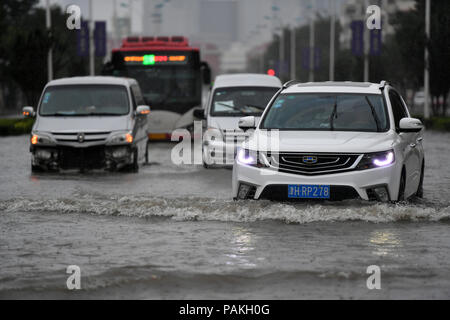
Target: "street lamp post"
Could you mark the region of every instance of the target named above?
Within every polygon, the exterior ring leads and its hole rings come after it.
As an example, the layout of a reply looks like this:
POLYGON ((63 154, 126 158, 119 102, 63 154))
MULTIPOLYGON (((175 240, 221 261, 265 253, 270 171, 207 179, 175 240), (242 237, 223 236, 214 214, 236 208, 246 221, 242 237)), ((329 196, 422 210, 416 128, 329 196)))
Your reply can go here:
POLYGON ((291 51, 290 56, 290 70, 291 72, 290 77, 292 80, 296 79, 296 28, 295 23, 291 30, 291 43, 290 47, 291 51))
POLYGON ((314 82, 314 78, 315 46, 315 25, 314 21, 315 15, 315 1, 312 1, 312 4, 309 6, 312 12, 310 14, 310 41, 309 67, 309 80, 310 82, 314 82))
MULTIPOLYGON (((54 80, 53 79, 53 65, 52 50, 51 45, 48 50, 47 60, 48 74, 48 81, 54 80)), ((46 0, 46 27, 49 34, 51 35, 51 15, 50 4, 50 0, 46 0)))
POLYGON ((426 34, 425 53, 425 57, 424 80, 424 94, 425 98, 424 105, 424 115, 425 119, 430 119, 430 86, 429 63, 429 52, 428 48, 430 36, 430 23, 431 9, 430 4, 431 6, 431 0, 426 0, 425 27, 426 34))
MULTIPOLYGON (((368 29, 367 26, 364 26, 364 82, 369 82, 369 68, 370 68, 369 63, 369 59, 370 43, 369 45, 370 38, 370 34, 368 29)), ((369 0, 365 0, 365 9, 367 9, 369 5, 369 0)))
POLYGON ((336 17, 336 13, 335 0, 330 0, 330 13, 331 17, 330 22, 331 26, 330 27, 330 52, 329 73, 329 79, 330 81, 334 81, 335 73, 335 31, 336 17))
POLYGON ((89 55, 90 75, 93 76, 95 75, 95 66, 94 55, 95 51, 94 46, 94 36, 93 38, 94 33, 93 8, 93 0, 89 0, 89 18, 90 16, 89 23, 89 55))

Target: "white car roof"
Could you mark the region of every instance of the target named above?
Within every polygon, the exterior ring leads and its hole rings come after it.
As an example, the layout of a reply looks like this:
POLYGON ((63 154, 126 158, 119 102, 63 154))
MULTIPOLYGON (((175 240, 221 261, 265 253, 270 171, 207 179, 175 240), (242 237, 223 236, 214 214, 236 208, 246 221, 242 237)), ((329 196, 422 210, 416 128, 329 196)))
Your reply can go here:
POLYGON ((283 93, 348 93, 371 94, 380 94, 382 93, 380 89, 381 88, 380 83, 376 84, 375 83, 361 82, 310 82, 308 83, 304 83, 294 84, 283 90, 283 93))
POLYGON ((282 84, 279 78, 272 76, 261 74, 231 74, 229 75, 221 75, 216 77, 214 84, 214 88, 225 87, 246 87, 244 86, 253 87, 276 87, 281 88, 282 84))
POLYGON ((121 85, 128 86, 137 83, 136 80, 130 78, 126 78, 107 76, 86 76, 84 77, 77 77, 63 78, 55 80, 50 81, 46 86, 61 85, 75 85, 79 84, 108 85, 121 85))

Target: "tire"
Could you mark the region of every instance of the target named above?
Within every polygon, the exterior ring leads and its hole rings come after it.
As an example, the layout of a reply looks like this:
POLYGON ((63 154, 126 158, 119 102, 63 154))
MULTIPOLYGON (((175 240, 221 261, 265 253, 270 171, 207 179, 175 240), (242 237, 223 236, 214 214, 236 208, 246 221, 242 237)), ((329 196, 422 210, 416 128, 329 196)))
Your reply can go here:
POLYGON ((397 200, 397 202, 401 202, 406 200, 405 197, 406 178, 406 176, 405 169, 403 168, 400 180, 399 188, 399 192, 397 200))
POLYGON ((133 164, 131 166, 131 172, 137 173, 139 170, 138 156, 138 152, 136 149, 134 152, 133 160, 133 164))
POLYGON ((139 151, 135 150, 133 152, 133 163, 128 165, 125 167, 125 171, 133 173, 137 173, 139 170, 138 156, 138 152, 139 151))
POLYGON ((148 140, 146 144, 145 159, 145 164, 148 165, 149 163, 149 154, 148 147, 149 149, 149 144, 148 140))
POLYGON ((422 164, 420 180, 419 185, 417 191, 415 195, 418 198, 423 198, 424 194, 423 189, 424 171, 424 161, 422 164))

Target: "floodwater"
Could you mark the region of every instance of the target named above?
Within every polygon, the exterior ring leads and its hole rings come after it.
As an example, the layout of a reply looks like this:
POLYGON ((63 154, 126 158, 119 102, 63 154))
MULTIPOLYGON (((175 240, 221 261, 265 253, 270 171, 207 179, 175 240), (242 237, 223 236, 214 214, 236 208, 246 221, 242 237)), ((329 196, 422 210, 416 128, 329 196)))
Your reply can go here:
POLYGON ((171 144, 151 144, 151 165, 142 167, 139 173, 64 172, 57 174, 31 174, 27 136, 0 138, 0 298, 58 298, 67 299, 90 298, 185 299, 351 299, 450 298, 450 133, 426 132, 424 141, 426 153, 425 199, 403 204, 382 204, 351 201, 336 203, 281 203, 266 201, 231 201, 231 169, 206 170, 199 166, 175 166, 170 160, 171 144), (78 265, 81 270, 81 290, 69 291, 66 286, 68 265, 78 265), (381 271, 381 290, 369 290, 366 285, 367 266, 378 265, 381 271))

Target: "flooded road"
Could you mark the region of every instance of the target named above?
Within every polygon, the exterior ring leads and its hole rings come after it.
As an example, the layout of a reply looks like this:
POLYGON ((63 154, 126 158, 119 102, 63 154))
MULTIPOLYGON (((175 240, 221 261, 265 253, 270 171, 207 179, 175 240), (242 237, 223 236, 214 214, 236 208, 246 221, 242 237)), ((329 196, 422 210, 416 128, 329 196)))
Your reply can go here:
POLYGON ((170 144, 153 144, 150 151, 151 165, 142 167, 139 174, 91 172, 83 174, 72 172, 31 175, 27 136, 0 138, 0 298, 64 298, 232 299, 387 298, 450 298, 450 134, 427 132, 424 141, 426 152, 425 199, 398 205, 349 201, 337 203, 298 204, 263 201, 235 202, 231 200, 231 169, 206 170, 199 166, 176 166, 170 162, 170 144), (81 268, 81 291, 68 291, 66 285, 66 267, 74 264, 81 268), (381 290, 368 290, 366 268, 375 264, 381 268, 381 290))

